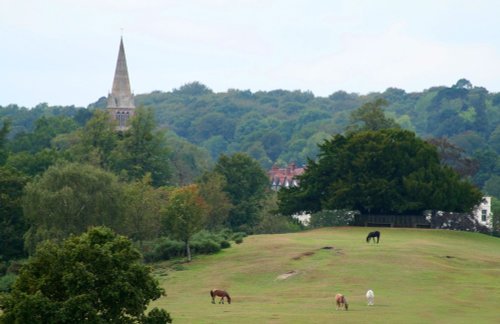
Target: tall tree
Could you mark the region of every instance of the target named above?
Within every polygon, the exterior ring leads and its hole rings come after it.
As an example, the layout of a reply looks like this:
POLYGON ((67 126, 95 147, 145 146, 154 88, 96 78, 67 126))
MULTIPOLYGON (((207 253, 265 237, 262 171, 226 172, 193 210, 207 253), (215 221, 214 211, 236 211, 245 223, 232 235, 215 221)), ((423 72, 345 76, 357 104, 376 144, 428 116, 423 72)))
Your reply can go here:
POLYGON ((25 244, 29 251, 33 252, 37 243, 46 239, 62 239, 71 234, 78 234, 84 232, 89 226, 104 225, 114 228, 119 228, 123 221, 123 213, 125 205, 122 186, 118 182, 116 176, 101 169, 86 164, 70 163, 72 164, 57 165, 50 167, 41 177, 26 185, 23 206, 25 217, 29 225, 29 229, 25 236, 26 240, 25 244))
POLYGON ((212 172, 210 173, 206 172, 199 181, 199 186, 200 194, 208 205, 206 227, 210 230, 218 230, 225 226, 230 212, 234 208, 227 193, 223 191, 226 181, 222 175, 212 172))
POLYGON ((197 185, 190 185, 176 189, 175 189, 170 193, 167 205, 164 212, 164 217, 165 231, 174 238, 184 242, 186 250, 187 260, 191 261, 190 241, 192 236, 203 228, 206 220, 207 210, 207 205, 199 194, 199 190, 197 185))
POLYGON ((125 197, 124 201, 125 207, 124 213, 125 219, 121 226, 124 233, 134 241, 138 241, 141 245, 144 240, 157 238, 161 230, 161 209, 167 199, 167 194, 165 188, 154 188, 151 184, 152 180, 150 174, 146 174, 145 178, 123 185, 125 197))
POLYGON ((231 156, 221 155, 213 171, 220 174, 225 178, 224 191, 227 193, 234 207, 232 208, 228 219, 230 226, 234 229, 240 229, 251 232, 253 231, 253 227, 258 223, 258 217, 266 191, 269 186, 269 181, 266 174, 257 161, 242 153, 237 153, 231 156))
POLYGON ((123 138, 113 153, 114 163, 113 169, 117 172, 124 172, 128 175, 130 179, 141 179, 146 173, 150 173, 152 177, 153 185, 158 186, 167 184, 170 178, 170 172, 168 156, 169 152, 164 139, 164 134, 160 131, 155 131, 155 123, 152 109, 138 108, 131 122, 129 129, 125 131, 123 138))
POLYGON ((369 131, 353 133, 346 136, 338 135, 320 145, 319 161, 310 160, 304 174, 299 177, 300 188, 282 189, 279 193, 280 201, 279 206, 281 213, 288 214, 303 211, 315 212, 326 209, 342 209, 357 210, 363 213, 387 213, 406 214, 419 213, 427 209, 462 212, 469 211, 481 201, 482 193, 466 181, 462 180, 451 168, 441 165, 435 147, 418 138, 412 132, 396 129, 386 129, 379 131, 369 131))
POLYGON ((167 312, 156 308, 147 314, 145 312, 150 301, 160 298, 164 292, 152 275, 150 269, 141 263, 141 256, 126 237, 116 235, 110 229, 99 227, 94 228, 79 236, 72 236, 59 245, 52 242, 46 242, 37 249, 36 253, 21 270, 19 277, 15 283, 12 292, 3 296, 0 302, 1 313, 0 318, 1 323, 171 323, 171 318, 167 312))

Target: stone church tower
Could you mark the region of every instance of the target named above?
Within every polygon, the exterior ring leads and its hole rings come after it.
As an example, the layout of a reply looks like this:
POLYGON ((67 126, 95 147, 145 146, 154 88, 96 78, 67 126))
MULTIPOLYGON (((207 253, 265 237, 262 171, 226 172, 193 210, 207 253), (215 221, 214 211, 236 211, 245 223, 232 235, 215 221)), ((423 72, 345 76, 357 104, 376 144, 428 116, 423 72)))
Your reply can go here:
POLYGON ((117 122, 118 126, 117 125, 118 130, 124 130, 128 128, 127 124, 130 117, 134 115, 135 106, 134 101, 134 97, 131 91, 125 54, 123 40, 121 37, 118 56, 111 94, 108 94, 107 109, 110 114, 117 122))

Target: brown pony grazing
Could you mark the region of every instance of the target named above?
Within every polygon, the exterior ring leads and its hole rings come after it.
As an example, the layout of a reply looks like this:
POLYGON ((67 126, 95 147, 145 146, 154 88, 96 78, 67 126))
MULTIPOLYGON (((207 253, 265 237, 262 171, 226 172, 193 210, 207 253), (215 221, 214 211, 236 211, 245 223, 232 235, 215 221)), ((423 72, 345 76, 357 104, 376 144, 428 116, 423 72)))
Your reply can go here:
POLYGON ((345 296, 341 294, 336 294, 335 298, 336 304, 336 308, 337 310, 341 309, 348 310, 348 304, 347 300, 345 296))
POLYGON ((212 303, 215 304, 215 298, 217 297, 221 297, 219 304, 224 304, 224 298, 226 298, 229 305, 230 303, 231 305, 231 298, 227 292, 223 290, 216 289, 212 289, 210 292, 210 294, 212 298, 212 303))

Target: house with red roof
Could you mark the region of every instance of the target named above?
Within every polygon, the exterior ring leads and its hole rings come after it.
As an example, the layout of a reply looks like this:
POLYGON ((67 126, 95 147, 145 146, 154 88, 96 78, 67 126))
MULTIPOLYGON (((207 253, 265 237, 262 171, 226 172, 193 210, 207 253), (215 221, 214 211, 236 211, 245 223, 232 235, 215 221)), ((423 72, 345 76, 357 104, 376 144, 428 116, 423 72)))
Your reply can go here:
POLYGON ((295 163, 293 162, 284 168, 280 168, 276 165, 273 165, 272 169, 268 173, 269 178, 272 190, 277 191, 282 188, 296 187, 299 185, 297 177, 305 172, 305 168, 301 167, 297 167, 295 163))

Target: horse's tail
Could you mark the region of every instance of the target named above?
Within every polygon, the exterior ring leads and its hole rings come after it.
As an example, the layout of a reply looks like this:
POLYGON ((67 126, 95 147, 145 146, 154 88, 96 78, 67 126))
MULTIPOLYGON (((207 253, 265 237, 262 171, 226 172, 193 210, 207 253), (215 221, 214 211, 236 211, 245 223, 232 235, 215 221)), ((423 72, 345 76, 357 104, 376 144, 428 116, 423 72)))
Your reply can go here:
POLYGON ((214 298, 215 297, 213 288, 210 292, 211 297, 214 298))

